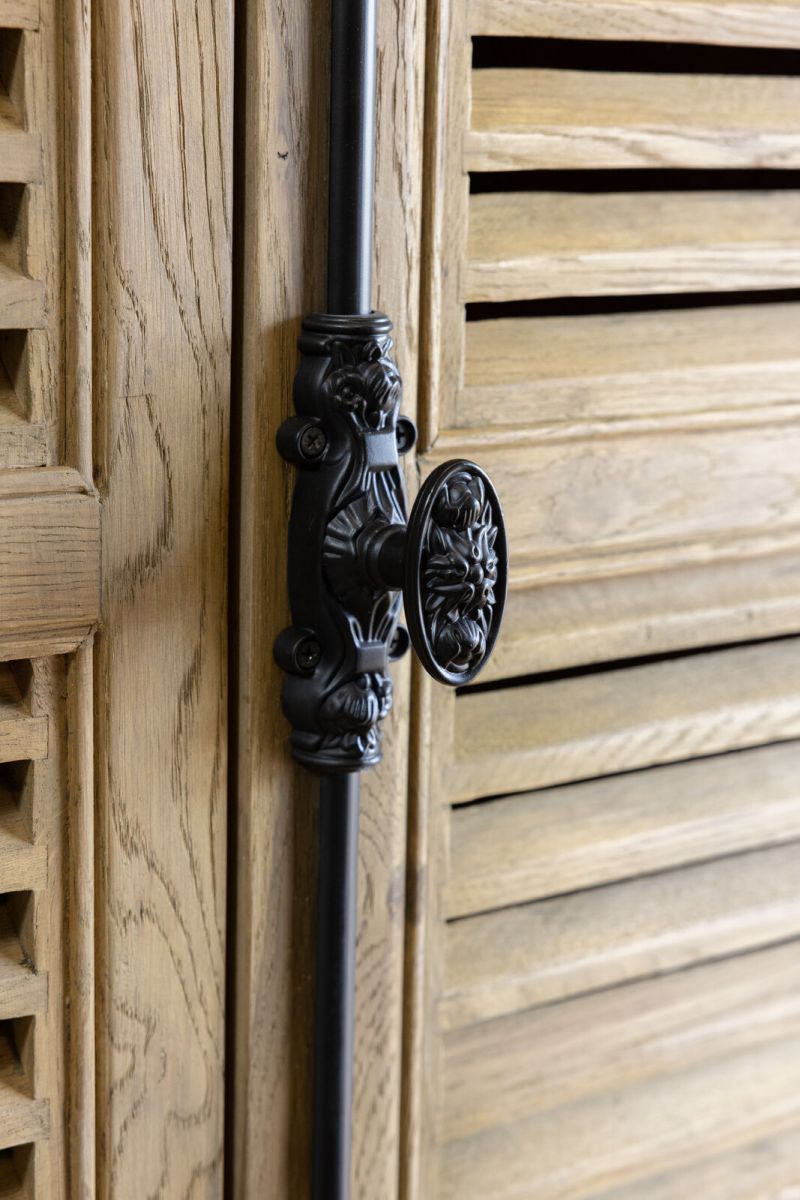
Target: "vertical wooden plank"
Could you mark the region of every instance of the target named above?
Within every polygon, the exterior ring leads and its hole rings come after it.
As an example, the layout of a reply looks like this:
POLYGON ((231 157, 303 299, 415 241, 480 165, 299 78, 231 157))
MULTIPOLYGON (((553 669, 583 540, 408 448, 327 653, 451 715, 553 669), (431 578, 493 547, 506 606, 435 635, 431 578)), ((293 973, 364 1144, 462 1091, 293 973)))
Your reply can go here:
MULTIPOLYGON (((286 525, 293 478, 274 450, 275 429, 289 412, 300 317, 324 301, 326 201, 328 10, 324 0, 303 7, 285 0, 249 0, 246 6, 243 182, 241 437, 238 783, 235 1097, 230 1126, 233 1146, 232 1193, 238 1199, 304 1195, 307 1190, 314 851, 312 834, 317 785, 288 761, 288 728, 279 713, 280 676, 272 662, 273 638, 286 623, 286 525)), ((398 1191, 408 707, 408 662, 394 669, 395 705, 385 740, 383 765, 365 776, 362 800, 353 1173, 355 1198, 390 1200, 398 1191)), ((405 382, 404 412, 414 415, 417 365, 424 8, 417 0, 391 0, 379 8, 375 304, 395 321, 396 357, 405 382)))
POLYGON ((240 328, 239 573, 237 769, 235 1006, 234 1093, 229 1119, 233 1195, 242 1199, 307 1195, 308 1181, 312 1007, 312 947, 315 785, 312 777, 294 767, 288 753, 288 728, 280 713, 281 676, 271 654, 274 637, 289 621, 286 593, 287 527, 293 477, 274 449, 278 424, 292 411, 292 383, 297 360, 296 342, 301 315, 324 303, 325 204, 328 8, 325 0, 299 5, 290 0, 249 0, 242 8, 246 25, 238 61, 242 88, 237 97, 240 176, 237 227, 243 231, 237 256, 240 291, 236 300, 240 328))
POLYGON ((96 644, 98 1004, 98 1195, 123 1200, 152 1196, 221 1197, 223 1166, 226 832, 226 555, 230 340, 232 76, 232 3, 228 0, 175 0, 165 8, 130 0, 102 0, 93 8, 95 87, 95 248, 95 437, 97 482, 103 501, 103 624, 96 644))

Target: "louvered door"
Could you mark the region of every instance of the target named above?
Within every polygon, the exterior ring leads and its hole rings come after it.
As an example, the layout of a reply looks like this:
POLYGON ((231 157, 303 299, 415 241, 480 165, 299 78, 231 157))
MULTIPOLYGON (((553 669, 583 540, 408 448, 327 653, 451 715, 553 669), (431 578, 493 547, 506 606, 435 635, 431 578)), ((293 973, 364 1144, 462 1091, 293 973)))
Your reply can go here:
POLYGON ((800 5, 621 1, 457 0, 434 3, 428 47, 428 126, 422 470, 461 453, 487 465, 505 502, 513 564, 506 627, 485 676, 453 699, 420 682, 412 856, 405 1195, 420 1200, 589 1200, 740 1200, 794 1195, 800 1179, 800 275, 800 5))
POLYGON ((79 4, 62 6, 53 0, 4 0, 0 5, 0 1194, 16 1200, 48 1200, 88 1194, 94 1175, 92 1102, 94 1093, 92 869, 91 650, 84 647, 99 614, 99 505, 91 477, 89 388, 88 201, 88 44, 79 4))

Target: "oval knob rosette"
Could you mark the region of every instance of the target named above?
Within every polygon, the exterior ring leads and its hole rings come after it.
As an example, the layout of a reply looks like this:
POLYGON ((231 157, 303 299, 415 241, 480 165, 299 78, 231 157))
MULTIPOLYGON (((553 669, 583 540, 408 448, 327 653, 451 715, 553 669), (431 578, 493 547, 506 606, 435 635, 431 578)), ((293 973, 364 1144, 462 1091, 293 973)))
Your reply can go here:
POLYGON ((434 470, 424 483, 413 506, 406 533, 403 573, 403 593, 406 618, 413 645, 427 671, 438 681, 454 686, 466 685, 477 676, 492 652, 502 620, 507 587, 508 565, 507 541, 501 504, 491 480, 483 470, 469 460, 450 460, 434 470))

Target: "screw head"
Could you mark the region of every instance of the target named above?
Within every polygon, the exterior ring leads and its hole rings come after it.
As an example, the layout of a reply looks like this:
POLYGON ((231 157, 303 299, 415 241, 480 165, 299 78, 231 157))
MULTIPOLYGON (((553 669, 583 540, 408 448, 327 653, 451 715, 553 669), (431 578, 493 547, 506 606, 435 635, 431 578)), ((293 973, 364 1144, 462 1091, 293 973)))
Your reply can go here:
POLYGON ((404 454, 411 450, 416 442, 417 434, 416 428, 412 420, 406 417, 400 417, 397 422, 396 429, 396 438, 398 454, 404 454))
POLYGON ((410 637, 406 628, 402 625, 398 625, 395 630, 389 646, 388 654, 390 661, 394 662, 403 657, 407 652, 410 646, 410 637))
POLYGON ((300 671, 311 671, 319 664, 321 657, 321 647, 318 641, 311 638, 307 638, 298 645, 295 652, 295 660, 300 671))
POLYGON ((324 431, 319 425, 309 425, 301 432, 298 443, 301 454, 306 458, 311 460, 318 459, 323 453, 327 445, 327 439, 324 431))

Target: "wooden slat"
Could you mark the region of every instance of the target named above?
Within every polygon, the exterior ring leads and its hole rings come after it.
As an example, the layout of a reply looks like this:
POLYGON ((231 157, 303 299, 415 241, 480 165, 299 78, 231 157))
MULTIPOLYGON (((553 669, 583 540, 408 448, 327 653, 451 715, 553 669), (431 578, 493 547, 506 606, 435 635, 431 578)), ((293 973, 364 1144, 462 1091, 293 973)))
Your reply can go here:
POLYGON ((755 852, 456 921, 446 927, 446 991, 440 1005, 444 1026, 452 1028, 602 988, 795 937, 800 933, 800 844, 755 852))
POLYGON ((17 1056, 7 1030, 0 1030, 0 1149, 29 1144, 47 1136, 49 1129, 49 1109, 46 1101, 33 1099, 31 1093, 31 1084, 17 1056))
POLYGON ((43 1011, 47 1001, 47 981, 45 975, 37 973, 23 950, 18 937, 12 925, 6 904, 0 904, 0 1019, 4 1020, 32 1015, 43 1011))
POLYGON ((470 301, 503 301, 572 295, 641 294, 797 287, 800 283, 800 192, 794 191, 576 194, 572 193, 488 193, 471 196, 468 261, 463 281, 463 299, 470 301))
POLYGON ((607 1189, 686 1165, 688 1161, 735 1149, 743 1144, 796 1127, 800 1118, 800 1041, 795 1039, 709 1064, 677 1075, 668 1074, 647 1082, 452 1143, 443 1152, 441 1197, 451 1200, 588 1200, 607 1189))
POLYGON ((26 468, 44 466, 47 460, 47 430, 43 424, 29 422, 26 418, 18 399, 0 363, 0 468, 26 468))
POLYGON ((0 472, 0 654, 7 658, 15 656, 15 645, 38 631, 53 639, 54 645, 62 645, 66 639, 77 645, 96 623, 99 612, 99 504, 75 471, 0 472))
POLYGON ((44 312, 44 291, 41 283, 28 277, 6 259, 2 258, 2 246, 0 246, 0 329, 20 329, 39 328, 45 323, 44 312))
POLYGON ((590 39, 671 41, 751 46, 800 47, 800 5, 794 0, 637 0, 469 0, 468 7, 470 32, 474 35, 545 37, 590 39))
MULTIPOLYGON (((48 734, 46 717, 32 717, 21 696, 15 679, 9 667, 0 663, 0 762, 26 761, 45 758, 48 750, 48 734)), ((6 890, 0 880, 0 890, 6 890)))
POLYGON ((518 588, 509 592, 502 630, 491 659, 480 677, 485 682, 579 665, 794 633, 800 626, 800 554, 791 547, 785 553, 740 559, 722 557, 697 566, 566 582, 545 587, 518 588))
POLYGON ((446 916, 458 917, 755 847, 800 839, 800 743, 790 743, 659 768, 457 808, 452 815, 450 876, 443 895, 446 916))
POLYGON ((465 385, 458 398, 456 424, 461 427, 534 426, 550 421, 569 421, 667 413, 759 408, 800 398, 800 305, 765 304, 561 318, 528 318, 473 321, 466 324, 465 385))
POLYGON ((445 1036, 445 1079, 443 1139, 450 1142, 603 1092, 610 1092, 657 1075, 667 1075, 783 1038, 800 1037, 800 941, 780 947, 682 971, 663 978, 648 980, 458 1030, 445 1036))
POLYGON ((688 1200, 694 1198, 705 1200, 796 1200, 800 1192, 800 1125, 776 1137, 760 1139, 733 1151, 696 1162, 674 1172, 641 1181, 628 1187, 603 1193, 602 1200, 688 1200))
POLYGON ((30 183, 39 182, 41 178, 41 141, 37 134, 25 131, 14 107, 6 92, 0 86, 0 183, 30 183))
POLYGON ((800 104, 800 79, 787 77, 611 73, 560 70, 486 69, 472 72, 472 126, 465 139, 465 169, 472 171, 603 168, 792 168, 800 165, 800 141, 793 115, 800 104))
POLYGON ((33 29, 37 28, 39 23, 39 0, 0 0, 0 27, 12 28, 33 29))
POLYGON ((46 880, 46 853, 44 845, 33 845, 13 796, 0 785, 0 889, 5 892, 25 891, 41 888, 46 880))
POLYGON ((558 423, 528 431, 487 430, 445 433, 425 461, 426 469, 443 460, 455 457, 479 458, 502 496, 509 538, 511 581, 516 586, 603 577, 629 571, 664 570, 711 559, 774 552, 800 545, 800 403, 761 407, 756 414, 741 410, 705 414, 558 423))
POLYGON ((615 670, 603 671, 540 684, 465 694, 456 701, 454 754, 446 773, 448 796, 456 801, 525 790, 799 737, 800 733, 800 639, 791 639, 615 670))

